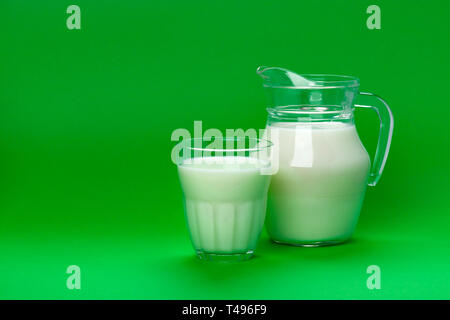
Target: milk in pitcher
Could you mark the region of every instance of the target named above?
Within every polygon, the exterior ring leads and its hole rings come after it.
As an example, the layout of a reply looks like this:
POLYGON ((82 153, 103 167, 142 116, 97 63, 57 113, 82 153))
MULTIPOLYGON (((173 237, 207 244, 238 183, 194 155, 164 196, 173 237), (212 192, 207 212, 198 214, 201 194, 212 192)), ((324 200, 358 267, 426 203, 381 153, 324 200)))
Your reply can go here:
POLYGON ((267 230, 273 240, 277 242, 302 245, 331 244, 344 241, 351 236, 358 220, 364 196, 370 165, 369 156, 360 141, 354 123, 333 122, 303 123, 275 122, 268 126, 269 137, 274 143, 274 156, 278 156, 278 172, 273 176, 269 192, 268 205, 267 230))

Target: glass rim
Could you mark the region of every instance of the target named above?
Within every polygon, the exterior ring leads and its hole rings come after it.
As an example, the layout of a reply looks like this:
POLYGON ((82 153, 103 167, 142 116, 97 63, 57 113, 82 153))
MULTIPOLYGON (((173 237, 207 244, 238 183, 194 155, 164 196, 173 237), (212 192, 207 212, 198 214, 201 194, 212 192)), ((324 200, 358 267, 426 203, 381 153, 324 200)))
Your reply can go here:
POLYGON ((340 88, 359 87, 360 82, 358 77, 345 75, 327 74, 301 74, 299 75, 307 79, 315 82, 315 85, 296 86, 292 85, 292 86, 277 85, 273 85, 263 84, 264 87, 272 88, 287 89, 329 89, 340 88))
POLYGON ((262 151, 271 147, 274 145, 270 140, 258 138, 242 137, 221 137, 217 138, 213 141, 201 138, 190 138, 186 139, 181 143, 190 143, 187 147, 188 150, 208 152, 249 152, 262 151), (230 141, 254 141, 256 146, 251 148, 250 147, 238 148, 235 147, 231 148, 219 148, 197 147, 195 145, 195 141, 215 143, 213 142, 218 140, 223 142, 230 141))

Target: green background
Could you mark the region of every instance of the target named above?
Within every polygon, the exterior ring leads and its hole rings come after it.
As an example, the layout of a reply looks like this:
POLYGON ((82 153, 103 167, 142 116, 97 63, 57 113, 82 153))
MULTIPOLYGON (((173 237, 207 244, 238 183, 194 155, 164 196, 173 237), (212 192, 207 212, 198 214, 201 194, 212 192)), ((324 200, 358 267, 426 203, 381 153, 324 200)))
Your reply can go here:
MULTIPOLYGON (((449 107, 448 103, 449 67, 448 21, 450 4, 448 0, 408 1, 325 0, 319 1, 136 1, 35 1, 1 0, 0 11, 0 299, 94 299, 98 298, 145 299, 342 299, 450 298, 449 107), (254 260, 238 264, 217 264, 199 261, 194 257, 183 215, 182 197, 175 166, 170 161, 172 131, 177 128, 193 129, 193 120, 203 120, 203 128, 263 128, 266 122, 265 95, 255 71, 258 65, 282 66, 302 73, 333 73, 359 76, 362 90, 374 92, 388 100, 396 121, 390 157, 379 185, 369 189, 353 241, 341 246, 318 248, 296 248, 272 244, 264 231, 254 260), (81 30, 66 29, 66 8, 73 3, 81 7, 81 30), (381 30, 366 29, 366 8, 373 3, 381 7, 381 30), (81 290, 66 289, 66 268, 73 263, 81 268, 81 290), (368 265, 381 267, 381 290, 369 290, 366 285, 368 265)), ((378 123, 375 113, 363 110, 356 113, 358 132, 371 156, 376 146, 378 123)))

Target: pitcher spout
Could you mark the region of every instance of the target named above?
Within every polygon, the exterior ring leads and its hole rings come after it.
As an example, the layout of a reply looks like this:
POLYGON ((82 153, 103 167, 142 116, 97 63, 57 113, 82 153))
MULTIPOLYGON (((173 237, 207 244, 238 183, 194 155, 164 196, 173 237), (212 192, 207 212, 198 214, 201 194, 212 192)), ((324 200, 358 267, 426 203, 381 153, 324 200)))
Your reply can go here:
POLYGON ((314 86, 315 82, 307 79, 300 75, 287 69, 276 67, 259 66, 256 70, 257 74, 263 78, 263 82, 264 86, 273 87, 295 87, 314 86))

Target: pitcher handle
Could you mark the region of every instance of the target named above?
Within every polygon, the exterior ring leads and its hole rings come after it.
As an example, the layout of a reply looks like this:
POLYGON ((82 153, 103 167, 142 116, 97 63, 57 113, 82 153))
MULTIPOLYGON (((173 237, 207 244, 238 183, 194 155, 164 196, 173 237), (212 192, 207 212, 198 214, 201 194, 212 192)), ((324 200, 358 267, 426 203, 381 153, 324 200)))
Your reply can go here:
POLYGON ((377 147, 374 159, 368 180, 368 186, 375 186, 378 182, 380 178, 387 160, 392 138, 394 122, 392 113, 387 103, 380 97, 374 94, 365 92, 359 92, 360 96, 365 96, 371 99, 376 98, 379 106, 374 106, 363 104, 355 104, 355 107, 374 109, 377 113, 380 121, 380 126, 377 147))

